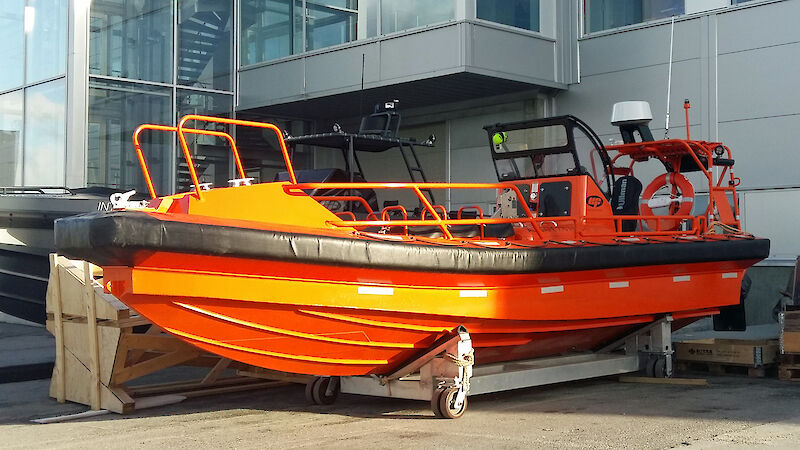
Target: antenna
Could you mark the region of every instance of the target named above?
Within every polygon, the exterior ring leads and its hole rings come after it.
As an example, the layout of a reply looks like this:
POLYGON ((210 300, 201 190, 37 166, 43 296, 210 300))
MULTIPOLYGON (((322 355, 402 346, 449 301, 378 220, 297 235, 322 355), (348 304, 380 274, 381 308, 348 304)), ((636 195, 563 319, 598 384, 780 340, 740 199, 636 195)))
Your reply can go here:
POLYGON ((364 84, 365 62, 365 53, 362 53, 362 57, 361 78, 361 86, 359 103, 359 117, 363 117, 363 102, 364 84))
POLYGON ((668 84, 667 89, 666 108, 665 131, 665 139, 669 139, 669 131, 670 109, 671 85, 673 54, 674 32, 675 16, 673 15, 671 20, 670 43, 669 61, 668 68, 668 84))

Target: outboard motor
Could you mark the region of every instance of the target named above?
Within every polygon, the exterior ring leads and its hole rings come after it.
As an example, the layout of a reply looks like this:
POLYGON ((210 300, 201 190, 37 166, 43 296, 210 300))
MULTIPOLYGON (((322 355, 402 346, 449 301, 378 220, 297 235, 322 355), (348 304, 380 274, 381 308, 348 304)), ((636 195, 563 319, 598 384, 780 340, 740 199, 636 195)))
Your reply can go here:
POLYGON ((619 127, 624 144, 636 142, 636 132, 640 138, 640 142, 653 141, 654 139, 648 125, 653 118, 649 103, 644 101, 627 101, 614 104, 611 120, 611 125, 619 127))

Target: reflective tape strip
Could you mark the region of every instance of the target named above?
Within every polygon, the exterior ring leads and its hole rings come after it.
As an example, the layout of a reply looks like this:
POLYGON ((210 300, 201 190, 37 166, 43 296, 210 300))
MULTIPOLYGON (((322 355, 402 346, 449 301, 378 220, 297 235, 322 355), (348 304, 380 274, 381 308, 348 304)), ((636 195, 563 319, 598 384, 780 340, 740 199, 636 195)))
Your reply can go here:
POLYGON ((723 273, 722 276, 723 279, 734 279, 738 278, 738 273, 734 272, 731 272, 727 273, 723 273))
POLYGON ((625 288, 629 287, 629 282, 627 281, 623 281, 621 282, 609 282, 609 288, 625 288))
POLYGON ((673 278, 673 282, 684 282, 689 281, 691 280, 691 276, 687 275, 683 276, 674 276, 673 278))
POLYGON ((383 287, 363 286, 358 286, 358 294, 373 295, 385 295, 385 296, 394 294, 394 288, 383 287))
POLYGON ((542 287, 541 289, 541 293, 543 294, 556 293, 563 292, 564 290, 564 286, 562 285, 558 285, 560 286, 554 286, 542 287))
POLYGON ((459 292, 459 296, 463 298, 478 298, 487 297, 487 291, 485 290, 460 290, 459 292))

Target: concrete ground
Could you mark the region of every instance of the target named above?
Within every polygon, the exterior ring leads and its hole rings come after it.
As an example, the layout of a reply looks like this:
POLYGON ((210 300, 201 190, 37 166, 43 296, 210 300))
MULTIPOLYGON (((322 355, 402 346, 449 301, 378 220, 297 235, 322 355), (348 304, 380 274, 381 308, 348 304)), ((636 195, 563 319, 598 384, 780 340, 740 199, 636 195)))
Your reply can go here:
POLYGON ((712 377, 707 387, 621 383, 609 378, 472 397, 465 416, 457 420, 435 419, 425 402, 382 399, 344 395, 332 406, 310 406, 305 403, 303 387, 298 385, 228 395, 187 400, 182 403, 139 412, 128 417, 112 414, 76 421, 43 425, 30 423, 31 419, 86 411, 86 406, 58 403, 48 397, 48 380, 0 384, 0 448, 283 448, 587 448, 800 448, 800 385, 776 380, 739 377, 712 377))

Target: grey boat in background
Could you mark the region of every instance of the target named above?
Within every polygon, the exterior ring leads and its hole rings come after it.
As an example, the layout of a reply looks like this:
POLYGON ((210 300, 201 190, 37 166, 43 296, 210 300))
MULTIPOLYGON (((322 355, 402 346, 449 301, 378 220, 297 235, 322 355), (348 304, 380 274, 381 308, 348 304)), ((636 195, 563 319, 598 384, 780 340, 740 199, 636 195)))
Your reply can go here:
POLYGON ((0 312, 28 321, 42 324, 46 321, 45 300, 49 271, 48 254, 54 251, 53 223, 55 219, 93 211, 110 209, 109 196, 119 190, 98 187, 71 189, 60 187, 0 187, 0 312))

